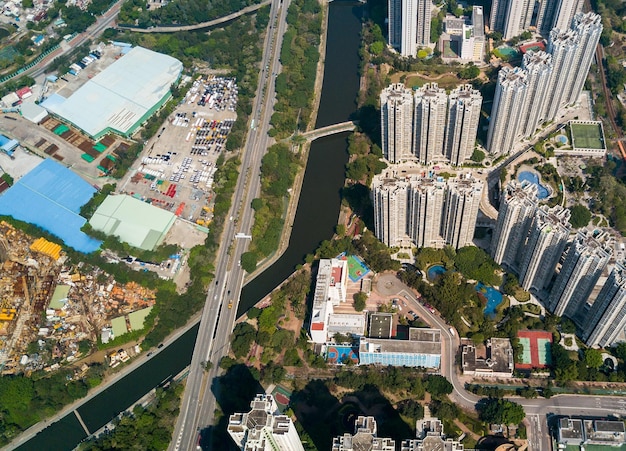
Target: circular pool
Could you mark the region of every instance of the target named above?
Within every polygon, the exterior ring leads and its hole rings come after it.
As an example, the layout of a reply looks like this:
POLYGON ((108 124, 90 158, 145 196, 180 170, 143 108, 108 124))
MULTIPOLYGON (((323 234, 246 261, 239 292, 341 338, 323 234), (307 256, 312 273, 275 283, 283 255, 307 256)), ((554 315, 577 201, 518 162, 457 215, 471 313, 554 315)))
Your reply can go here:
POLYGON ((427 278, 430 282, 434 282, 439 276, 443 275, 446 271, 446 269, 441 265, 434 265, 427 269, 427 278))

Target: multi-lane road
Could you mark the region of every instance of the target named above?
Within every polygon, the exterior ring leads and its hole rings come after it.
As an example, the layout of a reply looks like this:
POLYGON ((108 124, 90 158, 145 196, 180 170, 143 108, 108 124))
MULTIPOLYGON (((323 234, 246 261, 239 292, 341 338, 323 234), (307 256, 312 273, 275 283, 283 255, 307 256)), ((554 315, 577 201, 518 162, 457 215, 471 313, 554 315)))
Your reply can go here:
POLYGON ((239 265, 240 255, 247 250, 253 219, 252 199, 257 196, 260 189, 260 172, 261 160, 270 142, 268 131, 274 103, 274 75, 280 71, 279 55, 283 36, 287 26, 286 19, 289 0, 272 0, 269 31, 266 35, 259 82, 254 103, 253 118, 255 126, 250 130, 242 156, 241 173, 235 190, 230 215, 226 222, 217 259, 214 281, 209 288, 193 355, 179 417, 175 429, 170 450, 191 450, 197 445, 200 431, 212 425, 216 403, 214 382, 220 373, 219 360, 228 353, 230 336, 235 321, 239 298, 243 284, 244 271, 239 265), (206 362, 212 363, 209 369, 205 369, 206 362))

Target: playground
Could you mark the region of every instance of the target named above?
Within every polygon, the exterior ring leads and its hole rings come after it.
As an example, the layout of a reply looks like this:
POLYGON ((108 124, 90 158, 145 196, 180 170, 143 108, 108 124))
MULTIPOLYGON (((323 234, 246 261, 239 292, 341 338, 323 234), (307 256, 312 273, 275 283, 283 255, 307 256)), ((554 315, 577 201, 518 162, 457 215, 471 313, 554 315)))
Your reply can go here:
POLYGON ((328 346, 326 353, 326 358, 328 363, 335 364, 343 362, 347 359, 351 359, 357 365, 359 361, 356 351, 356 349, 349 346, 328 346))
POLYGON ((523 349, 521 362, 515 364, 517 369, 521 369, 544 368, 548 367, 551 363, 550 349, 552 341, 552 335, 550 332, 535 330, 526 330, 518 332, 518 339, 523 349))

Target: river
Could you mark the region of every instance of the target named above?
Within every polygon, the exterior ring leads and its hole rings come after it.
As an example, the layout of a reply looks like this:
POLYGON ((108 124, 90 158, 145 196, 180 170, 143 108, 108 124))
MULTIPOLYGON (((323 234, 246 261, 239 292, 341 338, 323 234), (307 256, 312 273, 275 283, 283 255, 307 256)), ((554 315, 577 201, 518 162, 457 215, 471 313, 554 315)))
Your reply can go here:
MULTIPOLYGON (((344 168, 347 161, 347 132, 316 140, 311 147, 289 245, 285 252, 274 264, 244 287, 240 303, 240 314, 260 300, 292 273, 297 265, 303 263, 306 254, 313 253, 321 241, 331 238, 338 218, 340 203, 340 191, 344 181, 344 168)), ((362 5, 358 3, 335 0, 330 4, 324 78, 321 100, 315 128, 349 120, 356 107, 355 101, 359 87, 358 68, 362 5)), ((80 415, 91 433, 106 425, 118 412, 125 410, 165 379, 178 373, 190 363, 197 330, 197 325, 147 362, 78 409, 80 415)), ((35 437, 17 449, 21 451, 60 451, 73 449, 86 435, 75 414, 71 413, 44 430, 35 437)))

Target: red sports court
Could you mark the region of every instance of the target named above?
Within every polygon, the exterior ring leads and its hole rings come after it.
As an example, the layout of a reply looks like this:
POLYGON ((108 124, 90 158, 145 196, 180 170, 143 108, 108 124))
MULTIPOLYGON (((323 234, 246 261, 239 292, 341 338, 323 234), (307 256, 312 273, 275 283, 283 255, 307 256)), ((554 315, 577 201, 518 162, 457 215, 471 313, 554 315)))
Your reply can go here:
POLYGON ((544 331, 534 330, 527 330, 523 331, 519 331, 517 335, 519 342, 523 348, 521 362, 515 364, 516 369, 522 369, 545 368, 549 366, 551 362, 551 355, 552 333, 544 331))

